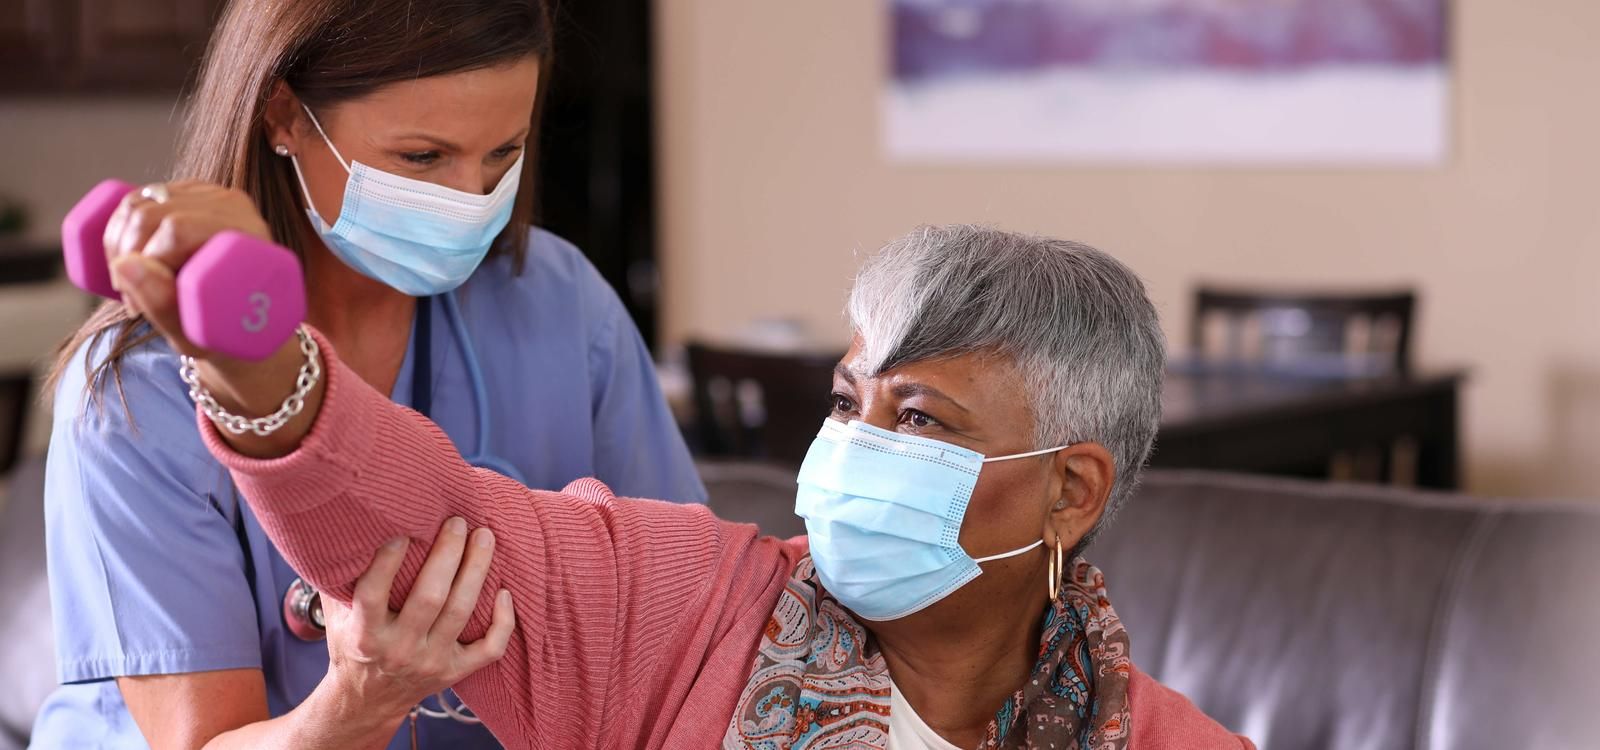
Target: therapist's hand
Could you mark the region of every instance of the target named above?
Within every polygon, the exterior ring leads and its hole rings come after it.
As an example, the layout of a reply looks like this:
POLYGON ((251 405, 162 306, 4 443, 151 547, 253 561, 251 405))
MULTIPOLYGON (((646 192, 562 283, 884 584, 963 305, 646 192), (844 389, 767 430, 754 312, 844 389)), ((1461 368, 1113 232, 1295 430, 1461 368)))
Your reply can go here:
MULTIPOLYGON (((127 195, 110 218, 103 238, 112 280, 129 309, 140 314, 180 353, 197 358, 203 383, 227 411, 252 417, 274 413, 294 388, 303 359, 297 337, 291 337, 272 355, 262 362, 248 362, 203 351, 185 336, 179 315, 176 273, 214 236, 229 229, 271 241, 271 231, 250 196, 239 190, 197 181, 176 181, 161 185, 167 196, 161 201, 143 197, 140 190, 127 195)), ((321 381, 306 397, 304 410, 270 438, 226 433, 222 437, 242 453, 257 457, 274 457, 291 451, 307 431, 319 407, 323 385, 321 381)))
POLYGON ((162 201, 142 197, 139 190, 126 196, 108 220, 102 242, 113 285, 122 293, 126 305, 145 316, 180 353, 198 357, 206 354, 185 337, 178 317, 175 275, 209 239, 221 232, 233 229, 271 242, 269 227, 250 197, 242 191, 197 181, 178 181, 161 184, 167 195, 162 201))
POLYGON ((465 645, 458 641, 480 596, 493 553, 494 535, 485 527, 468 534, 464 520, 455 517, 444 524, 404 605, 398 613, 389 608, 391 587, 409 545, 403 539, 393 541, 379 551, 367 572, 358 580, 351 607, 345 607, 324 597, 331 670, 323 686, 331 686, 348 713, 386 722, 405 715, 417 703, 503 657, 515 622, 509 591, 497 592, 491 624, 484 638, 465 645))

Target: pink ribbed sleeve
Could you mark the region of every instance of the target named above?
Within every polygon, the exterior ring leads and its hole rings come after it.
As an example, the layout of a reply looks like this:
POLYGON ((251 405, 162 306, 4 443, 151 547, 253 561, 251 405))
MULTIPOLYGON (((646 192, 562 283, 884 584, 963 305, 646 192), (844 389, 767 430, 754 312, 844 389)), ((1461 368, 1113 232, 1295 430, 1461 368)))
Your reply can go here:
POLYGON ((518 624, 505 659, 458 684, 457 691, 508 748, 649 747, 711 747, 718 744, 748 673, 767 618, 804 545, 758 537, 755 527, 719 521, 704 508, 644 500, 618 500, 595 479, 576 482, 561 493, 533 491, 495 473, 466 465, 446 436, 423 416, 392 403, 344 366, 320 335, 328 366, 325 397, 313 428, 296 452, 273 461, 251 459, 232 452, 205 417, 198 418, 210 451, 224 464, 285 559, 314 586, 341 601, 349 601, 355 582, 384 541, 400 535, 414 539, 394 590, 393 607, 402 604, 443 521, 456 514, 496 532, 497 546, 489 580, 463 640, 480 638, 489 624, 494 591, 505 587, 513 592, 518 624))

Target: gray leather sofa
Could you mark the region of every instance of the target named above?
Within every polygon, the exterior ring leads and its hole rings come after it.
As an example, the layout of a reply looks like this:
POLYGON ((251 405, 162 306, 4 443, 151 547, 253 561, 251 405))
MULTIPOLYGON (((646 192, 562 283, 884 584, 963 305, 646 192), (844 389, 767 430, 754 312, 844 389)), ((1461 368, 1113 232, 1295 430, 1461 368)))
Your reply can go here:
MULTIPOLYGON (((1600 748, 1600 504, 1489 500, 1368 487, 1190 472, 1150 472, 1139 494, 1088 554, 1106 573, 1112 598, 1130 632, 1136 662, 1234 730, 1248 734, 1265 750, 1589 750, 1600 748)), ((0 729, 0 750, 23 747, 33 711, 53 682, 40 522, 38 471, 16 478, 0 529, 0 729)), ((792 469, 736 464, 703 467, 716 511, 784 535, 804 532, 791 510, 794 490, 792 469)))
POLYGON ((1600 748, 1600 504, 1481 499, 1360 486, 1209 474, 1153 472, 1139 493, 1088 555, 1106 573, 1113 603, 1129 628, 1135 662, 1231 728, 1253 738, 1265 750, 1499 750, 1503 749, 1584 750, 1600 748))
MULTIPOLYGON (((1086 555, 1105 572, 1114 605, 1129 630, 1136 663, 1266 750, 1600 750, 1600 500, 1576 503, 1484 499, 1365 486, 1193 472, 1151 472, 1138 493, 1086 555)), ((789 469, 717 465, 703 472, 717 511, 786 535, 804 531, 792 514, 793 472, 789 469)))

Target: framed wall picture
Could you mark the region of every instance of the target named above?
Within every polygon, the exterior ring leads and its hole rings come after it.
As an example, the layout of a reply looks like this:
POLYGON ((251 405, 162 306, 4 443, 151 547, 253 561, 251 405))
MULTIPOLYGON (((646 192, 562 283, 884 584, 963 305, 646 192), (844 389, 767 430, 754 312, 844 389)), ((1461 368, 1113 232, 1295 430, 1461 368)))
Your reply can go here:
POLYGON ((1425 166, 1442 163, 1448 154, 1450 89, 1447 0, 891 0, 891 75, 882 101, 885 149, 895 160, 1144 163, 1152 164, 1425 166))

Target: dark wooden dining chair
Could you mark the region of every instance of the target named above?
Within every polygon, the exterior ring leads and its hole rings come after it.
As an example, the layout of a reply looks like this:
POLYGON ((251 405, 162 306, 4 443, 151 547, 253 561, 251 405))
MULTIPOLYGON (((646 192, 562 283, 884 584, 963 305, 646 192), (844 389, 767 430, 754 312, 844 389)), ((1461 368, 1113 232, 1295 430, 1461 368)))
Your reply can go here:
MULTIPOLYGON (((32 372, 24 368, 12 371, 0 371, 0 475, 8 474, 18 461, 25 439, 24 435, 34 396, 32 372)), ((24 241, 9 237, 0 237, 0 287, 15 285, 32 285, 51 281, 62 274, 64 269, 59 247, 24 241)))
POLYGON ((694 341, 687 346, 695 411, 696 439, 701 456, 752 458, 798 466, 827 414, 833 369, 839 357, 820 354, 759 352, 718 347, 694 341))
POLYGON ((1271 369, 1310 374, 1350 375, 1404 375, 1409 373, 1416 297, 1411 290, 1377 293, 1291 293, 1201 286, 1195 293, 1189 345, 1194 356, 1208 361, 1232 363, 1250 362, 1271 369), (1213 335, 1219 327, 1223 333, 1221 343, 1213 335))
MULTIPOLYGON (((1406 376, 1411 372, 1411 353, 1416 295, 1410 290, 1367 293, 1295 293, 1202 286, 1196 291, 1190 331, 1191 353, 1206 365, 1239 366, 1290 377, 1349 378, 1355 377, 1406 376), (1220 328, 1222 335, 1220 350, 1213 336, 1220 328)), ((1390 444, 1348 445, 1334 451, 1323 465, 1302 467, 1305 475, 1380 483, 1413 484, 1418 470, 1417 441, 1405 438, 1390 444)))
POLYGON ((27 371, 0 372, 0 476, 7 475, 17 464, 25 439, 25 433, 34 392, 33 387, 32 373, 27 371))

